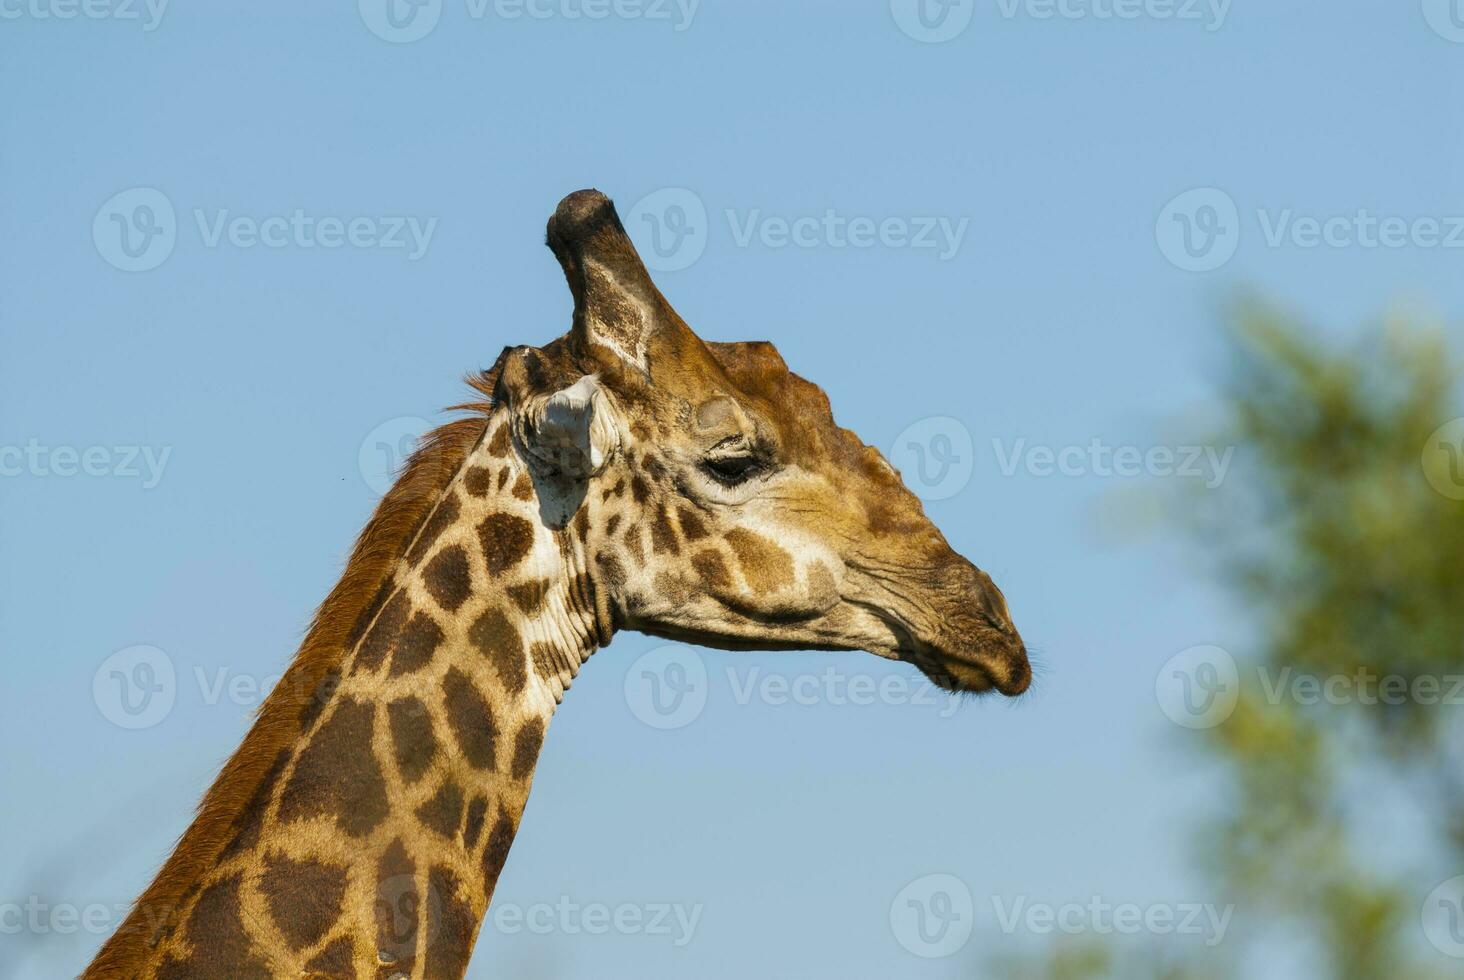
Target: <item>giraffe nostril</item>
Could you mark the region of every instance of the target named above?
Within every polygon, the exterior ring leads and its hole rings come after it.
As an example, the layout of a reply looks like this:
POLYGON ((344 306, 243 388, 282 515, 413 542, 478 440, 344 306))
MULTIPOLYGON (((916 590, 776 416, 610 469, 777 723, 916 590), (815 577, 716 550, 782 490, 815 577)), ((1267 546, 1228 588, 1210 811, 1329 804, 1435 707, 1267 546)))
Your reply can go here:
POLYGON ((1015 630, 1005 598, 1000 589, 984 571, 976 570, 977 579, 975 591, 977 607, 989 624, 1003 632, 1015 635, 1015 630))

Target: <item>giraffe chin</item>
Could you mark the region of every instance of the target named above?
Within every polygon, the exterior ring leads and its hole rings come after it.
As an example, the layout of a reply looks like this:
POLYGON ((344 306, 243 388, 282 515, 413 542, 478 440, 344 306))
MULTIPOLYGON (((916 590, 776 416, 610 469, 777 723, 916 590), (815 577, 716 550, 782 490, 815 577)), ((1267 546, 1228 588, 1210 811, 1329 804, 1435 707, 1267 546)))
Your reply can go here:
POLYGON ((959 656, 927 649, 906 656, 932 683, 944 690, 962 693, 983 694, 995 691, 1006 697, 1015 697, 1024 693, 1031 685, 1032 671, 1024 648, 1018 643, 1014 652, 1007 652, 959 656))

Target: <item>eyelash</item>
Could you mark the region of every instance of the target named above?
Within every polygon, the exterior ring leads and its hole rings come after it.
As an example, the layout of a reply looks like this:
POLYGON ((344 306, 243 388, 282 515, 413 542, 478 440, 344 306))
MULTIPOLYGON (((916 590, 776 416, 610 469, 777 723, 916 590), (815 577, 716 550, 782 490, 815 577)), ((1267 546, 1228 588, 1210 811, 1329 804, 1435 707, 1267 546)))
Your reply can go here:
POLYGON ((715 479, 727 485, 734 486, 746 482, 760 469, 759 463, 754 456, 743 456, 723 457, 704 461, 704 470, 715 479))
POLYGON ((766 458, 755 449, 739 453, 732 453, 703 459, 702 469, 710 478, 727 487, 735 487, 743 484, 765 472, 768 468, 766 458))

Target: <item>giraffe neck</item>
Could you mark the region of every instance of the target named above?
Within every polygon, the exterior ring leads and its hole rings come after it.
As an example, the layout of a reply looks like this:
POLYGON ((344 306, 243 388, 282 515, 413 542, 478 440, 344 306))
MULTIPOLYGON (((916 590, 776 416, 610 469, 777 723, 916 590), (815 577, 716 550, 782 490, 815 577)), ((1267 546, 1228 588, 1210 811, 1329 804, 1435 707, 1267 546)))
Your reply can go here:
POLYGON ((521 817, 548 722, 583 661, 610 635, 609 616, 588 575, 581 534, 545 527, 530 474, 513 450, 504 411, 489 418, 484 436, 445 489, 351 637, 345 658, 299 716, 299 737, 279 753, 258 792, 242 812, 216 866, 195 885, 192 904, 179 909, 181 925, 158 943, 159 976, 461 976, 521 817))

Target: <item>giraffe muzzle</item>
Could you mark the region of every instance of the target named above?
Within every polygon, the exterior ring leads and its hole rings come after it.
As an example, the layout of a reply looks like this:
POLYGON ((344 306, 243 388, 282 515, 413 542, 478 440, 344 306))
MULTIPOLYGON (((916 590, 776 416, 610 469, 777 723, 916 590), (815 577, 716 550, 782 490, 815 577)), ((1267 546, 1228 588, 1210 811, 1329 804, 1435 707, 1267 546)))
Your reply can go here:
POLYGON ((901 652, 934 683, 946 690, 980 693, 993 690, 1012 698, 1025 692, 1032 682, 1032 671, 1025 644, 1013 624, 1003 594, 987 574, 958 556, 943 571, 931 576, 938 585, 923 598, 922 611, 909 626, 909 649, 901 652))

